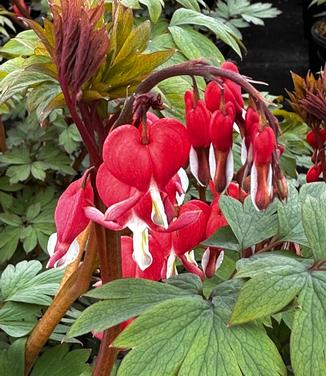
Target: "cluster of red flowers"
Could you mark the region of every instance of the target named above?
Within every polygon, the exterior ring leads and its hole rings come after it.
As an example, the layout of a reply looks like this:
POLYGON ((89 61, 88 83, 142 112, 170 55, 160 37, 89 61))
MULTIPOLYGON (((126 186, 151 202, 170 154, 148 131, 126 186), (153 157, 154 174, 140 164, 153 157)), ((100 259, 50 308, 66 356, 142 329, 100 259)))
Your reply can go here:
POLYGON ((326 131, 323 127, 322 129, 316 127, 312 129, 314 130, 309 131, 306 137, 307 141, 314 151, 312 157, 312 162, 314 163, 309 169, 306 175, 306 181, 309 183, 318 181, 320 176, 322 172, 322 162, 320 158, 321 157, 321 153, 325 153, 326 137, 326 131))
MULTIPOLYGON (((223 250, 211 247, 205 250, 199 266, 192 251, 227 222, 218 205, 220 194, 225 193, 242 202, 248 194, 232 181, 234 175, 232 150, 234 129, 239 130, 243 139, 242 158, 250 177, 250 188, 252 200, 257 210, 266 208, 273 198, 272 175, 272 156, 276 149, 276 139, 273 131, 255 109, 250 107, 245 110, 240 86, 227 79, 222 81, 212 81, 206 87, 204 100, 200 99, 197 90, 185 92, 186 118, 186 127, 176 119, 160 118, 149 112, 138 128, 133 124, 122 125, 109 133, 103 148, 103 162, 96 173, 96 189, 107 210, 103 213, 93 205, 93 191, 88 172, 80 179, 71 184, 59 199, 55 214, 57 234, 49 243, 51 257, 49 263, 50 267, 65 263, 71 259, 68 251, 77 236, 91 220, 113 230, 129 229, 134 236, 123 236, 121 240, 123 277, 138 277, 158 280, 170 277, 176 273, 176 258, 181 261, 185 269, 204 278, 213 276, 223 259, 223 250), (187 165, 200 185, 211 190, 214 200, 210 203, 195 199, 182 203, 189 183, 186 171, 187 165)), ((237 67, 228 61, 221 68, 238 72, 237 67)))

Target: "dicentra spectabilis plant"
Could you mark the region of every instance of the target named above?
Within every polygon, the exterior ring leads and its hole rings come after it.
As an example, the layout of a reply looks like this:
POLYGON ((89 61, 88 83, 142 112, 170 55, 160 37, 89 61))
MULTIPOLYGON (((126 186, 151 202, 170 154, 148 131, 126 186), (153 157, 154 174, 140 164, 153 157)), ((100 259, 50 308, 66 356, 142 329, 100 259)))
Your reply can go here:
MULTIPOLYGON (((264 98, 239 71, 234 62, 226 61, 217 68, 202 60, 194 60, 160 69, 175 51, 169 50, 150 52, 146 50, 148 41, 143 35, 149 33, 148 22, 134 27, 132 12, 118 3, 113 3, 108 23, 105 1, 55 0, 50 3, 53 21, 44 20, 43 27, 31 20, 24 20, 41 39, 37 50, 42 58, 27 68, 33 71, 39 69, 56 83, 59 93, 43 108, 41 124, 54 108, 63 108, 67 117, 78 128, 89 157, 89 167, 67 187, 58 200, 54 218, 57 233, 51 235, 48 242, 49 268, 65 267, 65 275, 56 297, 28 338, 26 348, 26 373, 30 370, 39 353, 69 308, 92 284, 95 275, 99 287, 87 293, 89 297, 103 299, 86 309, 72 327, 68 335, 75 336, 91 332, 102 341, 94 365, 93 375, 108 375, 113 370, 119 349, 131 349, 122 361, 117 373, 122 376, 217 375, 286 375, 286 368, 276 345, 267 334, 265 328, 283 320, 291 321, 293 354, 291 360, 296 376, 316 375, 306 370, 308 347, 302 344, 297 333, 305 330, 305 316, 295 312, 293 321, 282 313, 299 306, 312 311, 305 294, 314 294, 313 290, 323 295, 315 304, 324 305, 326 293, 317 284, 325 283, 325 250, 318 239, 325 239, 325 221, 319 217, 315 227, 308 227, 315 213, 326 214, 326 194, 320 185, 316 188, 322 199, 318 202, 309 192, 310 187, 300 189, 300 201, 293 185, 288 186, 279 163, 283 148, 278 142, 279 124, 264 98), (189 76, 189 86, 182 95, 185 105, 183 118, 165 117, 165 100, 158 87, 161 82, 176 76, 189 76), (302 261, 298 256, 306 253, 311 258, 302 261), (243 99, 243 93, 250 95, 248 102, 243 99)), ((325 118, 307 93, 301 104, 310 117, 312 130, 306 138, 314 149, 313 166, 307 174, 307 181, 315 181, 324 170, 325 118)), ((318 89, 314 99, 322 101, 324 91, 318 89)), ((321 323, 320 338, 326 338, 326 327, 321 323)))

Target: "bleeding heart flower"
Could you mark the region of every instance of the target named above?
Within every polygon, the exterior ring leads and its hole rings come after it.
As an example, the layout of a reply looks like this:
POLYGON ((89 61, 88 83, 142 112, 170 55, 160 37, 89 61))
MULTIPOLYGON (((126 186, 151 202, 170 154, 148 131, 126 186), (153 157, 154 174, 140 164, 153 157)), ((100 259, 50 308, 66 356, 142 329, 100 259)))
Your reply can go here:
POLYGON ((322 165, 320 162, 316 165, 312 165, 314 166, 310 167, 306 175, 306 179, 307 183, 317 182, 319 179, 319 177, 322 172, 322 165))
POLYGON ((252 201, 257 210, 265 210, 271 201, 273 191, 272 186, 272 170, 271 165, 273 152, 276 147, 276 139, 273 131, 270 127, 266 127, 257 133, 253 141, 253 152, 254 162, 251 171, 251 177, 250 188, 252 201))
POLYGON ((324 129, 320 129, 313 131, 309 131, 306 136, 306 140, 310 145, 311 147, 315 149, 319 147, 318 146, 317 137, 319 137, 322 144, 326 142, 326 130, 324 129))
POLYGON ((231 182, 227 189, 226 193, 233 198, 239 200, 240 202, 244 202, 245 198, 249 195, 241 188, 240 188, 239 184, 232 182, 231 182))
POLYGON ((248 163, 251 164, 253 159, 253 140, 258 130, 259 120, 259 115, 253 108, 249 107, 246 113, 244 127, 244 133, 241 148, 241 160, 242 164, 248 163))
POLYGON ((199 245, 206 237, 206 227, 210 209, 207 204, 199 200, 190 200, 180 207, 179 218, 193 218, 188 224, 179 229, 165 233, 153 231, 151 233, 155 239, 159 242, 165 253, 169 255, 167 259, 167 268, 166 275, 168 277, 174 274, 176 257, 179 257, 188 271, 198 274, 202 279, 203 273, 198 267, 193 257, 191 257, 193 248, 199 245), (197 216, 193 219, 194 214, 197 216))
POLYGON ((53 256, 49 259, 48 267, 53 267, 67 252, 70 246, 76 238, 87 226, 89 222, 89 218, 87 218, 84 212, 84 208, 90 205, 93 205, 94 196, 88 172, 86 172, 83 177, 71 183, 58 200, 54 216, 57 232, 57 240, 53 252, 53 256))
POLYGON ((65 267, 74 261, 77 257, 80 251, 80 247, 78 242, 76 238, 70 245, 66 253, 52 265, 52 257, 54 256, 55 252, 55 247, 57 243, 57 233, 53 233, 49 238, 47 246, 47 250, 50 257, 50 259, 47 265, 47 269, 49 267, 65 267))
POLYGON ((121 247, 122 269, 122 274, 124 278, 142 278, 157 281, 161 280, 163 278, 162 273, 163 273, 166 255, 160 244, 151 236, 149 238, 149 248, 153 258, 152 264, 145 270, 140 269, 138 265, 135 261, 133 257, 134 252, 133 245, 133 240, 131 237, 123 236, 121 238, 121 247))
POLYGON ((233 156, 232 152, 233 134, 233 126, 235 113, 233 104, 229 101, 225 107, 225 111, 217 111, 213 114, 210 125, 210 133, 212 141, 212 146, 210 150, 210 164, 211 176, 214 182, 217 191, 222 192, 225 190, 231 181, 233 176, 233 156))
POLYGON ((148 192, 152 186, 155 190, 164 188, 170 180, 187 161, 190 147, 187 131, 181 123, 173 119, 160 119, 151 124, 147 124, 147 135, 148 143, 142 144, 142 129, 138 129, 131 125, 124 125, 117 128, 109 134, 104 144, 103 151, 103 158, 104 162, 111 174, 115 176, 118 180, 143 192, 148 192))
MULTIPOLYGON (((240 117, 242 114, 242 110, 244 105, 242 96, 241 95, 241 87, 232 81, 228 79, 221 78, 223 84, 220 84, 215 81, 211 81, 207 86, 205 92, 205 102, 208 109, 212 112, 214 112, 221 109, 222 97, 222 89, 223 87, 224 103, 232 102, 235 107, 236 112, 240 117)), ((221 65, 221 68, 227 70, 232 71, 235 73, 239 73, 237 66, 231 62, 226 62, 221 65)))
MULTIPOLYGON (((153 260, 149 246, 149 238, 148 229, 152 228, 158 231, 173 231, 188 224, 197 218, 198 214, 197 212, 187 216, 183 215, 172 221, 175 215, 173 212, 169 221, 165 213, 165 209, 163 201, 161 197, 161 192, 157 191, 158 195, 157 197, 151 192, 144 193, 116 179, 110 172, 105 164, 102 164, 98 171, 96 179, 96 184, 99 195, 103 202, 108 208, 104 213, 93 207, 87 207, 85 210, 87 217, 107 228, 114 230, 120 230, 127 227, 133 232, 133 257, 140 269, 144 271, 152 264, 153 260)), ((178 175, 173 182, 169 182, 168 187, 177 184, 181 185, 181 180, 178 175)), ((165 201, 174 210, 173 204, 169 201, 167 193, 163 192, 162 195, 167 197, 165 201)), ((186 178, 182 172, 178 172, 183 176, 183 181, 186 178)), ((183 189, 180 185, 179 189, 183 189)), ((173 201, 176 200, 176 196, 173 201)))
POLYGON ((209 175, 209 164, 208 160, 209 152, 209 146, 211 142, 209 130, 209 127, 211 115, 205 104, 202 100, 195 101, 193 92, 187 91, 185 95, 186 121, 186 125, 188 132, 191 145, 190 154, 190 170, 200 185, 205 186, 208 184, 210 178, 209 175))
MULTIPOLYGON (((223 261, 224 255, 223 249, 216 247, 208 247, 205 251, 202 257, 202 263, 201 261, 202 268, 207 278, 212 278, 217 270, 221 265, 223 261)), ((210 214, 207 222, 206 231, 206 238, 209 238, 211 236, 220 228, 228 225, 226 220, 218 205, 219 195, 212 201, 210 209, 210 214)))

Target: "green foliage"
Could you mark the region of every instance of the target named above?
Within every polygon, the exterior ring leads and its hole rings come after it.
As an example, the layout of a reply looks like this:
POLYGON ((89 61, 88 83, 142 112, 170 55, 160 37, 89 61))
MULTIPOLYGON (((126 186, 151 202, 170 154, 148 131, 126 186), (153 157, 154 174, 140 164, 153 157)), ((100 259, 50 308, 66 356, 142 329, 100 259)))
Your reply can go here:
POLYGON ((222 196, 219 202, 219 205, 233 232, 238 241, 238 249, 243 250, 275 235, 278 229, 278 224, 276 210, 276 206, 271 204, 266 211, 262 212, 257 211, 253 205, 250 197, 247 197, 243 205, 238 201, 228 196, 222 196))
POLYGON ((25 348, 26 339, 20 339, 15 341, 12 345, 0 350, 0 374, 8 376, 20 376, 24 375, 25 348))
POLYGON ((90 370, 90 366, 86 362, 90 355, 90 351, 86 349, 80 349, 69 351, 69 347, 66 343, 61 345, 58 345, 45 351, 41 356, 33 368, 30 376, 59 376, 63 375, 68 376, 79 376, 85 373, 87 375, 90 370))
POLYGON ((0 37, 3 36, 7 38, 9 38, 10 37, 7 30, 8 29, 15 32, 15 28, 12 22, 9 17, 8 17, 10 13, 0 6, 0 37))
POLYGON ((264 19, 274 18, 278 16, 281 12, 270 3, 265 3, 257 2, 252 4, 249 0, 224 0, 222 1, 218 1, 216 7, 212 13, 212 17, 217 17, 221 19, 234 30, 237 34, 241 35, 238 30, 239 29, 248 27, 251 24, 263 26, 264 24, 264 19))
MULTIPOLYGON (((118 370, 118 375, 171 375, 177 372, 181 375, 230 375, 242 375, 267 374, 267 369, 270 375, 285 375, 285 368, 274 344, 268 337, 262 325, 256 323, 228 329, 227 322, 238 291, 243 284, 239 281, 227 281, 215 289, 208 300, 203 298, 201 285, 197 276, 183 275, 171 281, 170 286, 155 282, 139 280, 120 280, 103 286, 99 294, 96 290, 90 295, 108 299, 103 301, 110 303, 114 307, 118 301, 120 309, 106 321, 106 326, 110 327, 130 317, 140 314, 139 318, 133 323, 115 340, 114 345, 120 348, 133 348, 124 359, 118 370), (139 307, 137 312, 129 308, 133 303, 139 307), (145 303, 142 308, 141 299, 145 303)), ((106 307, 98 305, 97 309, 103 311, 103 318, 109 303, 106 307)), ((93 327, 97 325, 96 319, 93 315, 93 327)), ((74 326, 78 327, 80 318, 74 326)))
POLYGON ((10 259, 20 244, 27 254, 39 247, 45 252, 48 237, 54 230, 53 215, 57 197, 56 190, 62 190, 61 181, 69 175, 74 175, 75 171, 71 166, 80 151, 80 136, 74 124, 67 126, 62 113, 57 111, 50 116, 51 125, 41 128, 34 113, 22 121, 17 122, 8 130, 6 142, 8 150, 0 155, 0 170, 3 175, 0 180, 0 263, 10 259), (21 182, 29 184, 25 187, 21 182))
POLYGON ((309 260, 292 259, 282 255, 277 254, 257 256, 246 260, 238 261, 238 267, 237 278, 250 278, 241 290, 230 320, 231 325, 244 323, 270 315, 282 309, 286 309, 287 305, 297 297, 297 308, 294 315, 291 336, 291 359, 295 375, 301 376, 306 375, 323 375, 325 362, 326 310, 326 271, 314 269, 313 262, 309 260))
POLYGON ((55 269, 40 273, 42 266, 39 261, 25 261, 18 263, 15 268, 13 265, 8 265, 1 275, 0 282, 0 328, 9 335, 13 337, 22 337, 29 333, 35 324, 41 308, 51 303, 51 298, 56 292, 63 274, 62 269, 55 269))

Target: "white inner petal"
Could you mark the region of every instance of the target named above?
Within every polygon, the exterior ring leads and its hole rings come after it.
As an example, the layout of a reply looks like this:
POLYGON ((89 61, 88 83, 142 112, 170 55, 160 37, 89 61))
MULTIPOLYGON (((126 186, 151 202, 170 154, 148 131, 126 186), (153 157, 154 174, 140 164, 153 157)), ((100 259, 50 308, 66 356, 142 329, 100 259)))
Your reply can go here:
POLYGON ((197 153, 193 147, 190 148, 189 161, 190 171, 197 181, 201 186, 204 186, 199 179, 199 163, 197 153))
POLYGON ((176 257, 175 253, 172 249, 168 257, 167 262, 166 279, 170 278, 173 276, 178 274, 177 271, 176 264, 175 266, 176 257))
POLYGON ((214 149, 213 144, 210 144, 209 153, 209 166, 211 179, 214 180, 215 175, 216 171, 216 162, 214 149))
POLYGON ((176 199, 177 203, 179 206, 183 203, 185 198, 185 194, 188 189, 189 185, 189 180, 186 171, 182 168, 180 168, 177 174, 179 174, 178 175, 180 179, 182 189, 184 193, 182 194, 176 193, 176 199))
POLYGON ((208 247, 203 254, 201 262, 201 265, 204 272, 205 273, 209 260, 210 254, 210 248, 208 247))
POLYGON ((152 201, 152 205, 151 218, 154 223, 166 229, 168 228, 168 224, 167 215, 166 216, 164 205, 161 197, 160 192, 156 184, 152 183, 150 187, 150 194, 152 201))
POLYGON ((255 200, 256 198, 258 182, 257 181, 257 172, 255 164, 253 163, 251 170, 250 181, 250 193, 252 202, 254 206, 257 211, 260 211, 256 204, 255 200))
POLYGON ((227 158, 226 167, 226 189, 232 180, 234 172, 234 165, 232 149, 231 148, 227 158))
POLYGON ((48 240, 47 247, 47 251, 50 257, 52 257, 54 255, 54 251, 57 241, 57 234, 56 232, 51 234, 48 240))
POLYGON ((149 250, 149 246, 148 229, 146 224, 141 220, 137 216, 133 215, 131 220, 126 224, 133 233, 133 253, 132 257, 141 270, 143 271, 149 267, 152 263, 153 259, 151 254, 149 250))

